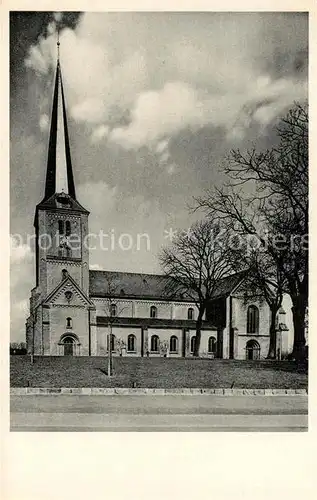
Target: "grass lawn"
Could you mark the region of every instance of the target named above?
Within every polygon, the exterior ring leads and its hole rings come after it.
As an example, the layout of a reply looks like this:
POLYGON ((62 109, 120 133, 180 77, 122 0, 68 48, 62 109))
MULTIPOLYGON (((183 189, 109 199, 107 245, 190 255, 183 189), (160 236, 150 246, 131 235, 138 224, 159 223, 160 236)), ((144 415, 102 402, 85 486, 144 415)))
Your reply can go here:
POLYGON ((307 369, 298 367, 295 362, 279 361, 248 361, 209 359, 133 358, 123 357, 113 358, 114 376, 109 379, 106 374, 107 366, 107 358, 103 357, 35 357, 34 365, 30 365, 30 356, 10 356, 10 377, 11 387, 133 387, 133 383, 137 387, 162 388, 175 388, 179 387, 196 388, 230 388, 233 383, 235 388, 307 388, 308 382, 308 376, 307 369))

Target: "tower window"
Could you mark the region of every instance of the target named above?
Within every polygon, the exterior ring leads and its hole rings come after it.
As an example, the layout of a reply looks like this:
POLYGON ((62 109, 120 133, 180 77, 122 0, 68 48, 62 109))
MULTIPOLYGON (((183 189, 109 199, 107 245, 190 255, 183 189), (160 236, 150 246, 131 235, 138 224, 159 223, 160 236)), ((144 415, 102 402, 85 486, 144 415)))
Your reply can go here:
POLYGON ((59 234, 64 234, 64 222, 61 220, 58 221, 58 226, 59 234))
POLYGON ((70 236, 71 232, 71 225, 70 221, 67 220, 66 223, 66 236, 70 236))
POLYGON ((117 308, 116 304, 111 304, 110 309, 110 314, 113 318, 114 317, 117 315, 117 308))
POLYGON ((67 317, 66 320, 66 327, 68 328, 72 328, 72 319, 71 317, 67 317))

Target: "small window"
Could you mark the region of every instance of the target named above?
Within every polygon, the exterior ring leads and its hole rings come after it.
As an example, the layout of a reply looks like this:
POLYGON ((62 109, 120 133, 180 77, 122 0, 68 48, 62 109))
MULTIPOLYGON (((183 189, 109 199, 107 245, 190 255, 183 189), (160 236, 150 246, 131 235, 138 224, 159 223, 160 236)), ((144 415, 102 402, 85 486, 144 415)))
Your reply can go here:
POLYGON ((171 353, 179 351, 178 350, 178 340, 177 336, 172 335, 170 339, 170 351, 171 353))
POLYGON ((153 318, 157 318, 157 308, 155 306, 151 306, 150 311, 150 317, 153 318))
POLYGON ((65 250, 66 250, 66 257, 69 258, 72 256, 72 252, 70 247, 67 246, 65 250))
MULTIPOLYGON (((114 334, 111 334, 111 339, 110 343, 111 347, 111 351, 114 351, 115 349, 115 340, 116 338, 114 334)), ((107 334, 107 352, 109 348, 109 337, 107 334)))
POLYGON ((59 220, 58 223, 59 233, 60 235, 64 234, 64 222, 61 220, 59 220))
POLYGON ((68 328, 72 328, 72 319, 73 318, 69 317, 67 318, 66 319, 66 327, 68 328))
POLYGON ((159 348, 159 337, 157 335, 153 335, 151 338, 151 351, 154 352, 158 352, 159 348))
POLYGON ((136 339, 135 335, 131 334, 128 337, 128 343, 127 350, 131 352, 137 351, 136 350, 136 339))
POLYGON ((259 312, 258 308, 254 305, 250 305, 248 308, 247 315, 247 333, 250 334, 257 334, 259 330, 259 312))
POLYGON ((196 336, 193 336, 191 339, 190 348, 191 346, 191 353, 193 353, 195 348, 196 338, 196 336))
POLYGON ((216 338, 212 336, 210 336, 208 342, 208 352, 211 353, 216 354, 216 338))
POLYGON ((67 220, 66 223, 66 236, 70 236, 71 234, 71 225, 70 221, 67 220))
POLYGON ((111 317, 115 317, 117 314, 117 308, 116 304, 111 304, 110 309, 110 313, 111 317))
POLYGON ((189 308, 187 312, 188 314, 188 320, 193 320, 194 318, 194 312, 193 308, 189 308))

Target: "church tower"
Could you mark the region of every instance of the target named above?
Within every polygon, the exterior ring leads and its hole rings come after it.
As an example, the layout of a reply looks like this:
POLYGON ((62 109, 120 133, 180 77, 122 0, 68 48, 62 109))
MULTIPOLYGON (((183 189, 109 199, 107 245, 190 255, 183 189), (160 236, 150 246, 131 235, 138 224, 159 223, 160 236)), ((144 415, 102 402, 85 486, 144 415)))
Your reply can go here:
MULTIPOLYGON (((36 207, 34 223, 36 238, 36 287, 31 291, 30 306, 30 316, 27 322, 27 337, 28 351, 37 354, 64 354, 57 345, 62 345, 64 336, 68 334, 67 340, 73 338, 74 345, 87 345, 87 337, 90 325, 87 312, 91 309, 92 304, 89 299, 89 275, 88 220, 89 213, 77 200, 71 156, 66 109, 61 67, 58 53, 52 108, 46 172, 45 191, 43 199, 36 207), (83 324, 79 328, 81 332, 81 338, 73 331, 74 317, 79 315, 83 324), (80 307, 83 314, 79 314, 80 307)), ((89 354, 90 346, 84 353, 89 354)), ((59 40, 57 44, 59 50, 59 40)))
POLYGON ((48 152, 46 175, 45 192, 43 200, 37 205, 34 224, 36 235, 36 284, 40 289, 42 297, 46 295, 59 283, 62 270, 66 269, 73 277, 80 287, 88 294, 89 278, 88 264, 89 254, 87 246, 88 222, 88 211, 81 206, 77 200, 71 158, 65 101, 60 63, 58 59, 57 64, 51 118, 51 123, 48 152))

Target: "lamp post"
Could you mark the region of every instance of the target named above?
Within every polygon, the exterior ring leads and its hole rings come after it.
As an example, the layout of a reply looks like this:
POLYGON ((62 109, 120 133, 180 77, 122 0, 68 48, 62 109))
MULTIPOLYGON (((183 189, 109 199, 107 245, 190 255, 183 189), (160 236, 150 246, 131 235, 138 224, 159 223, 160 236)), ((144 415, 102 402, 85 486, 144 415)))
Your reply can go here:
POLYGON ((108 376, 111 377, 112 375, 112 347, 111 343, 112 337, 112 325, 110 320, 109 319, 108 326, 108 376))

